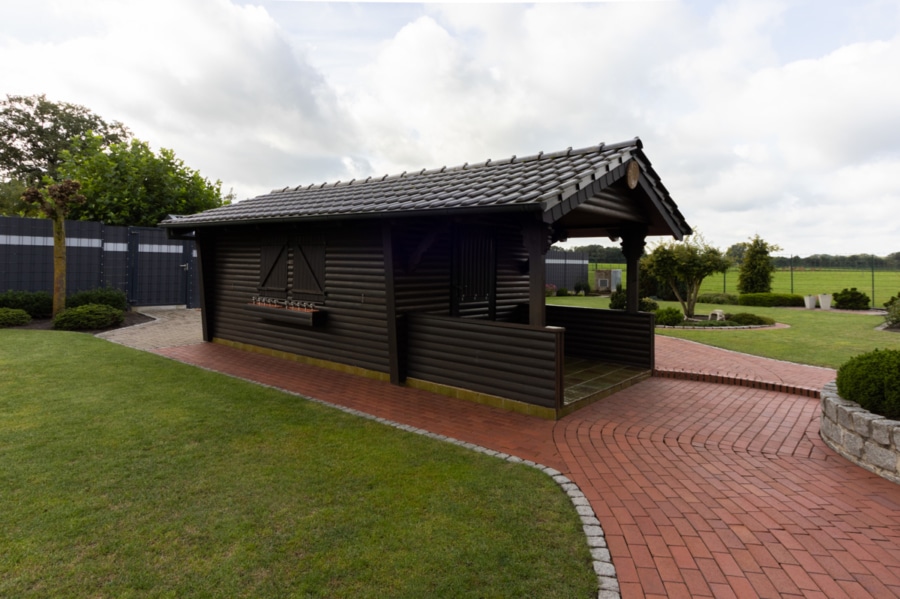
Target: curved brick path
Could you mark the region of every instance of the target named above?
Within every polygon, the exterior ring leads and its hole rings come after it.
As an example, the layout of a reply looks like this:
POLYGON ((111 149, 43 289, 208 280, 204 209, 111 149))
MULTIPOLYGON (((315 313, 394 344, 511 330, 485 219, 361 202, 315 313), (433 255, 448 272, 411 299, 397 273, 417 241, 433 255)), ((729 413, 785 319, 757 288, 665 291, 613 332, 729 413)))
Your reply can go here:
MULTIPOLYGON (((391 385, 202 342, 153 350, 162 355, 282 388, 518 456, 556 468, 578 484, 590 502, 604 529, 623 597, 900 597, 900 487, 849 463, 826 447, 818 435, 819 404, 814 398, 750 387, 654 377, 554 423, 391 385)), ((762 359, 657 336, 659 368, 681 370, 684 360, 695 359, 712 375, 718 367, 753 380, 805 387, 834 372, 762 359)), ((136 335, 149 334, 151 325, 135 330, 136 335)))

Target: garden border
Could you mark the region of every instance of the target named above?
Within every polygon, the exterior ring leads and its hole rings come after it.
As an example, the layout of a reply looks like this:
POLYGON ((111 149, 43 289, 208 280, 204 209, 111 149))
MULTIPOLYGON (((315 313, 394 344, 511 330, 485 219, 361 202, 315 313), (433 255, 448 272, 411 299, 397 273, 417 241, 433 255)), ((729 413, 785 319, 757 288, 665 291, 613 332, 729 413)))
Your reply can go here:
POLYGON ((838 394, 836 382, 830 382, 825 385, 821 392, 822 411, 820 418, 820 436, 827 445, 846 459, 894 483, 900 484, 900 421, 892 420, 865 410, 857 403, 843 398, 838 394))

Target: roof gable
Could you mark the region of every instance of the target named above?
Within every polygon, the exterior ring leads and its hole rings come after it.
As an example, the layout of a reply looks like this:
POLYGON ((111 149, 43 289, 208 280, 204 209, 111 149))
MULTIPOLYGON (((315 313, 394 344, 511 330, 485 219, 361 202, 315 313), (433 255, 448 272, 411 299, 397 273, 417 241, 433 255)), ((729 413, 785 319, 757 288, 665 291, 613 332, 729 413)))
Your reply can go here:
POLYGON ((643 153, 640 139, 627 142, 552 153, 473 164, 350 181, 283 188, 258 197, 193 215, 173 218, 162 223, 165 227, 188 228, 228 224, 387 217, 452 213, 477 213, 507 211, 531 211, 540 214, 549 225, 565 219, 600 226, 598 218, 603 209, 595 205, 603 192, 608 195, 606 202, 620 205, 619 209, 606 212, 614 219, 653 221, 665 225, 656 234, 672 234, 679 238, 690 233, 690 229, 643 153), (628 163, 637 162, 640 174, 639 191, 618 192, 614 187, 624 180, 628 163))

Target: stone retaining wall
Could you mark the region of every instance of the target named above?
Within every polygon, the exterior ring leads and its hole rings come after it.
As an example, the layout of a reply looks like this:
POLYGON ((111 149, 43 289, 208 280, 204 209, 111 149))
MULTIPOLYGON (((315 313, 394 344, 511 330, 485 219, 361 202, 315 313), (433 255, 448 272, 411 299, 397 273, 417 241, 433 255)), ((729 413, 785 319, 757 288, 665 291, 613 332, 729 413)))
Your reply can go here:
POLYGON ((900 484, 900 421, 891 420, 864 410, 857 403, 843 399, 838 394, 836 384, 832 382, 825 385, 821 393, 822 411, 820 422, 821 437, 830 447, 849 460, 893 482, 900 484))

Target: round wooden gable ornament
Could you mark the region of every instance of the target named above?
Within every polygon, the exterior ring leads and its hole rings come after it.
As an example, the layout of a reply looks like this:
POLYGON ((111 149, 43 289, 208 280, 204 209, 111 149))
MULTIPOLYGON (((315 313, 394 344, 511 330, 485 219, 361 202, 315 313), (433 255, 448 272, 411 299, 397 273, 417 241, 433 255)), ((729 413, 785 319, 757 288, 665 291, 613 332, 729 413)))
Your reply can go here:
POLYGON ((640 167, 636 160, 631 160, 628 165, 626 172, 626 182, 629 189, 635 189, 638 185, 640 174, 640 167))

